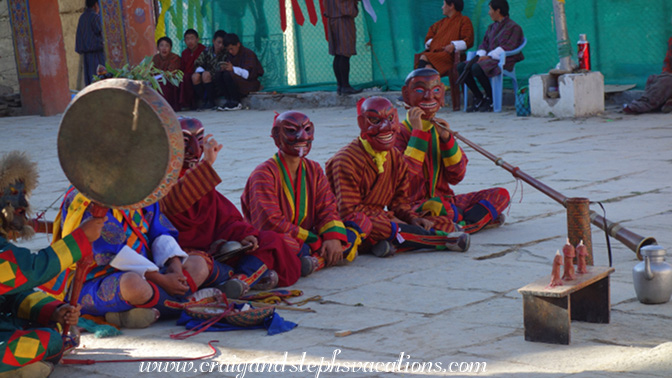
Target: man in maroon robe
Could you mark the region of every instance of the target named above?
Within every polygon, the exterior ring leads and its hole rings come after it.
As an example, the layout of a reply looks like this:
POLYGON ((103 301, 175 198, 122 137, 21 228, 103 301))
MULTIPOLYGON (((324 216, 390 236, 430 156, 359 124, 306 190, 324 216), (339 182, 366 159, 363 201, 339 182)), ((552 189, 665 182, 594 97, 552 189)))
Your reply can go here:
POLYGON ((225 281, 230 277, 238 280, 255 289, 269 289, 277 286, 290 286, 298 280, 301 272, 301 263, 298 257, 287 249, 280 234, 270 231, 259 231, 247 222, 233 204, 214 188, 222 181, 212 166, 222 146, 208 135, 204 137, 204 127, 198 119, 182 117, 180 121, 185 139, 185 157, 183 170, 180 180, 160 202, 162 210, 179 232, 178 244, 189 253, 195 253, 207 259, 211 274, 207 281, 214 286, 218 285, 226 292, 235 292, 235 280, 225 281), (252 245, 252 250, 238 258, 226 261, 236 268, 233 269, 213 259, 212 255, 217 253, 222 240, 240 242, 243 246, 252 245))
POLYGON ((180 107, 184 108, 195 109, 195 100, 193 85, 191 79, 192 74, 195 72, 195 61, 206 48, 203 44, 199 43, 199 34, 193 29, 188 29, 184 34, 184 40, 187 47, 181 54, 181 66, 185 78, 180 86, 180 107))

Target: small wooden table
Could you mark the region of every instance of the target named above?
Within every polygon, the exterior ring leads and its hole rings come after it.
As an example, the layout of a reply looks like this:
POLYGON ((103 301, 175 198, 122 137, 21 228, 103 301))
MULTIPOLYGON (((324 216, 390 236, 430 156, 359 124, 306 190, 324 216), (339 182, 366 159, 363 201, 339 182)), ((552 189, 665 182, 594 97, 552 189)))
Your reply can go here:
POLYGON ((526 341, 542 342, 558 344, 569 344, 571 333, 571 320, 583 321, 594 323, 610 323, 610 291, 609 276, 615 269, 611 267, 588 266, 588 274, 576 274, 577 279, 572 281, 563 281, 563 286, 547 287, 552 279, 549 275, 523 287, 517 291, 523 295, 524 324, 526 341))

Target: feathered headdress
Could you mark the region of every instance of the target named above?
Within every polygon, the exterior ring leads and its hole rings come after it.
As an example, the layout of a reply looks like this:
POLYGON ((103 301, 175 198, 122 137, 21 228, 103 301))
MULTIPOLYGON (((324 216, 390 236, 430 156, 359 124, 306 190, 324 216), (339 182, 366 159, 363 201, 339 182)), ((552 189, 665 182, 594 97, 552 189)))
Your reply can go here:
POLYGON ((24 183, 27 196, 36 188, 38 176, 36 167, 36 163, 31 162, 23 151, 11 151, 4 156, 0 161, 0 197, 6 187, 20 181, 24 183))
MULTIPOLYGON (((18 182, 23 183, 23 191, 26 198, 36 188, 38 176, 35 162, 31 162, 23 152, 17 151, 13 151, 8 153, 0 159, 0 235, 14 239, 18 236, 26 238, 34 235, 34 230, 29 226, 20 222, 13 227, 9 225, 19 220, 14 220, 14 208, 8 197, 4 198, 7 189, 18 182), (22 230, 16 230, 17 225, 22 230)), ((26 213, 29 213, 30 209, 26 208, 26 213)))

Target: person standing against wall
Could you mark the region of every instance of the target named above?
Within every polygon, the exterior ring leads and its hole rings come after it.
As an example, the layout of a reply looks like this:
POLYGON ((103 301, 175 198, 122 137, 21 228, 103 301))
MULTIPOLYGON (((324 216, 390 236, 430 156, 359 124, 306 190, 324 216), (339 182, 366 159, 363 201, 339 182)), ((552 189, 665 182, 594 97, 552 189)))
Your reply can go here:
POLYGON ((96 75, 97 65, 105 65, 104 43, 102 32, 101 18, 99 14, 99 5, 98 0, 85 0, 85 8, 84 13, 80 16, 76 33, 76 43, 75 50, 83 57, 83 68, 85 84, 87 85, 91 84, 93 76, 96 75))
POLYGON ((356 55, 356 29, 354 20, 358 13, 358 0, 324 0, 324 15, 328 20, 328 32, 329 54, 334 56, 333 64, 333 68, 337 81, 338 88, 336 92, 340 95, 346 95, 359 93, 362 91, 352 88, 349 83, 350 59, 351 55, 356 55))

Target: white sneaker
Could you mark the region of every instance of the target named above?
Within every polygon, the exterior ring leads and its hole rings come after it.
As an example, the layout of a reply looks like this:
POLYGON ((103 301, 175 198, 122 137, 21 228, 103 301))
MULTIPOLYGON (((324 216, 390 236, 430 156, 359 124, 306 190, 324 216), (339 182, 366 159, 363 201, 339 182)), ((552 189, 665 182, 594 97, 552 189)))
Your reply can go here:
POLYGON ((241 110, 242 108, 242 104, 239 102, 234 105, 233 104, 233 103, 225 105, 225 110, 230 111, 241 110))

